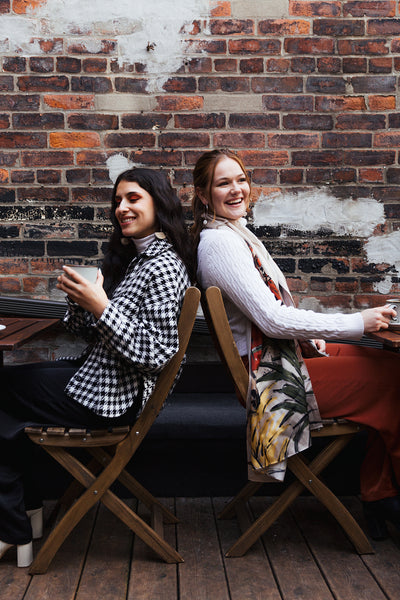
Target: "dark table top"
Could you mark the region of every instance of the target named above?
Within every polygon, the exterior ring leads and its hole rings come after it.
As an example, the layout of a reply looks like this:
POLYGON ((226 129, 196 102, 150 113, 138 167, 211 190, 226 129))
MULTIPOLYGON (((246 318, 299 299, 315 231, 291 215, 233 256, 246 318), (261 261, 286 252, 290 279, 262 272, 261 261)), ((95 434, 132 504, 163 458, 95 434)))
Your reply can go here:
POLYGON ((32 318, 20 317, 0 317, 0 324, 5 325, 5 329, 0 329, 0 351, 8 350, 12 350, 22 345, 28 340, 38 333, 47 329, 58 323, 59 319, 32 318))

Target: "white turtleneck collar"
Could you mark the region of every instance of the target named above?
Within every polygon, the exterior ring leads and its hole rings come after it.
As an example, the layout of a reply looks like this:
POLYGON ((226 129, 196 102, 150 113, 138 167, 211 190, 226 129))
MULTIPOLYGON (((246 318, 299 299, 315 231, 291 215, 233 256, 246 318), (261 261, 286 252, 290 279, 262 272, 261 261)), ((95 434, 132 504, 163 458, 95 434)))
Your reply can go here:
POLYGON ((143 253, 148 247, 156 238, 155 233, 154 233, 142 238, 131 238, 133 243, 135 244, 136 249, 138 253, 139 254, 143 253))

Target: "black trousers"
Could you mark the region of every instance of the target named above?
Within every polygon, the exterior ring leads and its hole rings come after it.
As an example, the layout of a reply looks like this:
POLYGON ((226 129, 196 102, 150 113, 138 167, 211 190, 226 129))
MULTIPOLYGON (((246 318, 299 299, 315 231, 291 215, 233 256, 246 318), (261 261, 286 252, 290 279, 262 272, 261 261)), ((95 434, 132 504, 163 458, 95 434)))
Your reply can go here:
POLYGON ((0 367, 0 540, 12 544, 27 544, 32 538, 30 522, 26 515, 26 510, 39 507, 42 501, 39 491, 32 480, 32 463, 34 455, 34 446, 23 432, 25 426, 34 425, 54 425, 70 427, 104 428, 113 425, 130 424, 134 422, 137 411, 136 403, 121 417, 111 419, 102 417, 65 395, 64 388, 80 366, 80 362, 75 359, 13 366, 0 367))

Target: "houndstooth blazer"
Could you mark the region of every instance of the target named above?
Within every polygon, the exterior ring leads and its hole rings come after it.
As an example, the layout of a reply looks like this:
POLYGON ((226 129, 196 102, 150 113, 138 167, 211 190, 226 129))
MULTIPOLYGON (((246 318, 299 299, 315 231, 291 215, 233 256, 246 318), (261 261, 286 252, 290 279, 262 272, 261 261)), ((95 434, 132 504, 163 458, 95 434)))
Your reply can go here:
POLYGON ((113 293, 107 306, 99 320, 71 301, 63 322, 69 331, 80 334, 92 342, 80 357, 85 359, 82 365, 68 383, 66 391, 69 396, 101 416, 113 418, 122 415, 135 403, 140 407, 139 394, 142 408, 152 392, 159 372, 177 351, 179 346, 177 323, 185 291, 190 284, 186 268, 168 241, 155 239, 145 251, 132 260, 123 279, 113 293))

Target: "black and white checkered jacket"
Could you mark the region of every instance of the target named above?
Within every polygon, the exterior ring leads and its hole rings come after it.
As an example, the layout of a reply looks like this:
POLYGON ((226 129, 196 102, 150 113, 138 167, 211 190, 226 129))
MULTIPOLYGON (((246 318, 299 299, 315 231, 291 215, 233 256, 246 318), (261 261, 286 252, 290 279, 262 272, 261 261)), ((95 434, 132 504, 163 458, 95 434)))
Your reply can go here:
POLYGON ((113 293, 108 304, 100 318, 96 320, 93 315, 71 302, 64 318, 65 326, 71 331, 93 341, 83 354, 87 358, 69 382, 66 388, 67 394, 99 415, 112 418, 124 414, 141 393, 143 407, 152 392, 159 372, 179 348, 177 323, 185 291, 190 284, 186 268, 168 241, 156 239, 144 252, 132 260, 123 279, 113 293))

